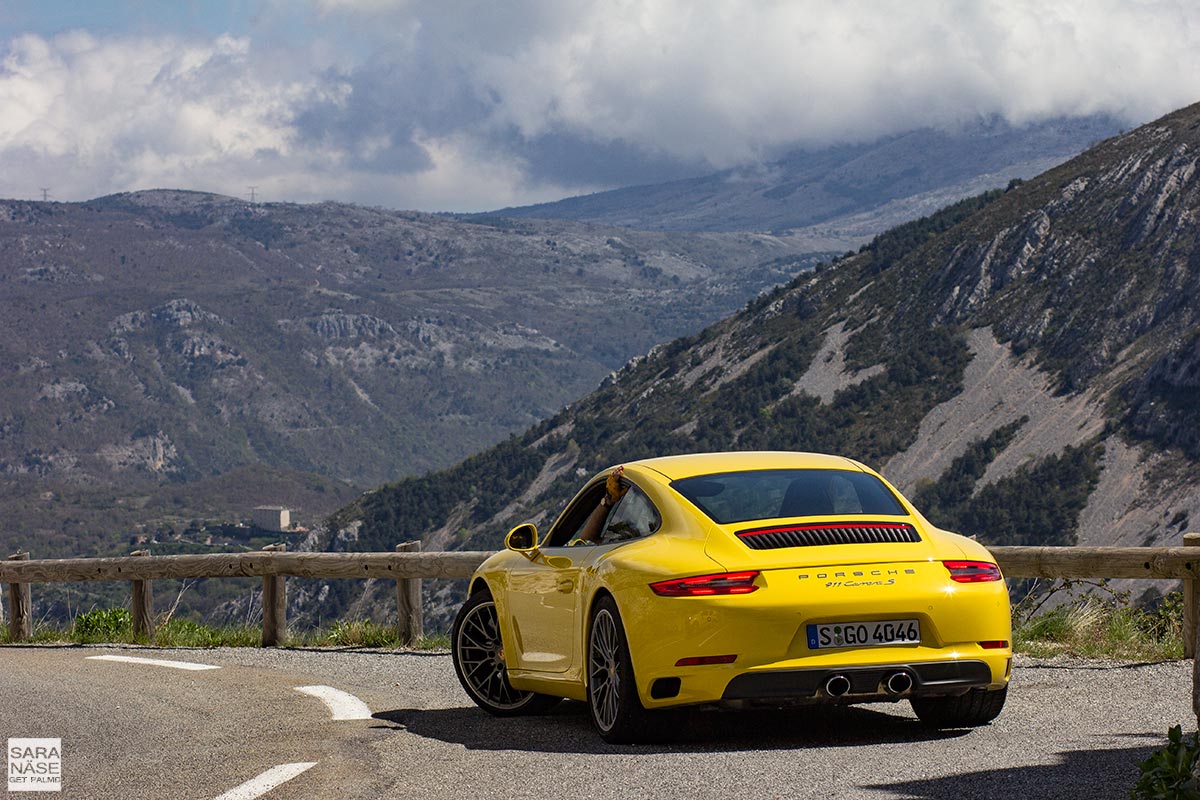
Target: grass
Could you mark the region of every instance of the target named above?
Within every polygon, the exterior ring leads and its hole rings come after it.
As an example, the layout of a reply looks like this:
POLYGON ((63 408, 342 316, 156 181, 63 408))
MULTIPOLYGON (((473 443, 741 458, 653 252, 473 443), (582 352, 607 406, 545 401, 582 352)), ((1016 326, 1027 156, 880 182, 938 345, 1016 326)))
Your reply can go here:
POLYGON ((1035 657, 1072 656, 1084 658, 1157 661, 1183 658, 1182 595, 1176 591, 1162 599, 1155 608, 1143 608, 1131 605, 1123 598, 1086 595, 1040 614, 1019 603, 1014 609, 1014 650, 1035 657))
MULTIPOLYGON (((255 647, 261 644, 261 628, 256 625, 212 626, 180 618, 173 618, 158 624, 153 637, 133 636, 131 614, 124 608, 92 609, 79 615, 68 629, 44 623, 36 624, 30 641, 38 643, 115 644, 137 644, 161 647, 255 647)), ((292 632, 288 638, 285 647, 349 647, 432 650, 449 648, 449 635, 435 634, 424 636, 413 645, 402 645, 393 626, 379 624, 368 620, 337 621, 329 628, 292 632)), ((6 626, 0 632, 0 644, 12 643, 8 630, 6 626)))

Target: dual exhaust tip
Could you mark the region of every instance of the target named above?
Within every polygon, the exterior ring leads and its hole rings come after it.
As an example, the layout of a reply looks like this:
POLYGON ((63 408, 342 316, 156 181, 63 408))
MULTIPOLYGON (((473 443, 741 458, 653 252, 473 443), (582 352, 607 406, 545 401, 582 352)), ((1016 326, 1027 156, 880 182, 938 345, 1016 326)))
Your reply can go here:
MULTIPOLYGON (((910 674, 904 671, 897 671, 888 675, 883 682, 883 686, 886 692, 891 695, 899 695, 908 692, 913 686, 913 680, 910 674)), ((848 694, 852 687, 850 679, 846 676, 841 674, 835 674, 826 680, 823 688, 826 695, 835 699, 848 694)))

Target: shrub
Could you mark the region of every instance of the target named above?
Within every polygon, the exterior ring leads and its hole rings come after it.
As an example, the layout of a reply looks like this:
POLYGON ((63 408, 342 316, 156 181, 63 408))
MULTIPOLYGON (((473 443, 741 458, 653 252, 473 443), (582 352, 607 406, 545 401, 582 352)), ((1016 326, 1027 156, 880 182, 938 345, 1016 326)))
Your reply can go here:
POLYGON ((369 620, 336 621, 325 638, 325 643, 336 646, 379 647, 394 647, 398 645, 396 627, 379 625, 369 620))
POLYGON ((1156 752, 1140 764, 1140 777, 1131 792, 1131 800, 1197 800, 1200 796, 1200 783, 1193 771, 1200 753, 1200 734, 1194 734, 1187 740, 1182 734, 1181 727, 1177 725, 1168 730, 1169 744, 1164 748, 1156 752))
POLYGON ((77 616, 74 622, 70 637, 74 641, 85 644, 94 643, 124 641, 132 638, 132 618, 127 608, 93 609, 77 616))
POLYGON ((1065 642, 1073 635, 1072 625, 1065 607, 1060 607, 1035 618, 1019 628, 1024 638, 1035 641, 1065 642))
POLYGON ((231 646, 258 646, 261 642, 261 630, 253 626, 228 626, 217 628, 180 618, 172 618, 158 627, 155 633, 155 644, 164 647, 208 647, 231 646))
POLYGON ((1048 611, 1037 613, 1049 596, 1026 598, 1014 606, 1014 648, 1037 658, 1065 654, 1088 658, 1105 658, 1161 660, 1180 658, 1183 652, 1181 593, 1173 592, 1162 599, 1157 606, 1149 609, 1130 604, 1127 591, 1106 596, 1094 594, 1074 595, 1076 587, 1087 585, 1102 592, 1109 591, 1105 581, 1097 585, 1082 581, 1067 581, 1050 591, 1051 596, 1062 588, 1068 591, 1068 601, 1048 611))

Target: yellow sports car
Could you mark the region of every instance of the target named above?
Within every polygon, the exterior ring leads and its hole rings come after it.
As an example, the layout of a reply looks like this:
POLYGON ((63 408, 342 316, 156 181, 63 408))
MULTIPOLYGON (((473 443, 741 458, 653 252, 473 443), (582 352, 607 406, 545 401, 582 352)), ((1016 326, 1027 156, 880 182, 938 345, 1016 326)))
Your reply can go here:
POLYGON ((936 528, 876 472, 846 457, 784 452, 682 455, 631 462, 590 479, 543 537, 528 523, 509 532, 505 549, 480 565, 453 626, 452 653, 457 675, 472 700, 495 715, 540 714, 565 697, 587 702, 597 731, 609 742, 634 741, 653 726, 654 710, 688 705, 831 704, 908 700, 921 721, 936 727, 978 726, 995 719, 1004 705, 1011 666, 1011 622, 1008 592, 994 558, 976 541, 936 528))

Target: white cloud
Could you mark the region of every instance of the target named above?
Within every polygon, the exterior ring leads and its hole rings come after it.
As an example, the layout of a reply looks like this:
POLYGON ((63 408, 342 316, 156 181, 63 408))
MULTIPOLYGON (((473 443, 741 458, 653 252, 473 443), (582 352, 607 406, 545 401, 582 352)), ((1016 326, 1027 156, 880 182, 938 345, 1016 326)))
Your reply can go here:
POLYGON ((580 194, 596 188, 584 186, 539 185, 526 177, 525 165, 518 160, 506 159, 490 153, 482 143, 462 134, 436 138, 419 135, 417 140, 430 157, 431 168, 415 175, 409 189, 425 200, 421 207, 441 209, 461 207, 461 197, 465 187, 469 187, 476 200, 470 210, 485 210, 560 199, 564 194, 580 194))
MULTIPOLYGON (((595 191, 595 186, 540 183, 529 178, 526 167, 520 160, 492 152, 486 145, 463 133, 436 138, 418 130, 414 142, 428 157, 427 167, 410 172, 387 172, 361 168, 343 151, 330 151, 320 154, 326 161, 318 167, 306 169, 301 160, 286 162, 268 178, 259 179, 257 196, 267 201, 317 202, 330 199, 349 200, 366 204, 431 211, 475 212, 522 204, 556 200, 566 195, 595 191)), ((240 185, 234 181, 234 194, 240 185)), ((374 146, 387 146, 375 141, 374 146)))
POLYGON ((315 7, 323 14, 363 13, 370 14, 393 11, 404 8, 409 5, 408 0, 315 0, 315 7))
POLYGON ((9 159, 3 180, 9 192, 23 196, 16 182, 29 180, 31 172, 56 164, 71 165, 52 177, 60 197, 138 187, 142 181, 168 180, 213 167, 251 162, 264 150, 287 153, 291 146, 291 105, 316 91, 312 83, 261 84, 246 71, 249 42, 224 36, 206 43, 184 42, 171 38, 119 37, 102 39, 83 32, 72 32, 48 40, 29 35, 13 40, 0 70, 0 153, 26 152, 33 157, 20 162, 9 159))
POLYGON ((930 0, 918 3, 889 0, 709 0, 511 0, 467 7, 441 0, 311 0, 307 10, 267 0, 252 37, 227 35, 205 39, 158 33, 102 35, 77 30, 50 37, 25 34, 0 43, 0 195, 29 197, 48 184, 59 199, 79 199, 122 190, 160 186, 242 193, 253 183, 270 199, 342 199, 393 206, 463 210, 539 201, 582 189, 604 188, 602 158, 590 167, 579 154, 600 152, 641 165, 653 163, 724 166, 760 158, 790 146, 867 139, 928 124, 947 124, 995 113, 1017 123, 1050 116, 1108 111, 1137 123, 1200 99, 1200 9, 1190 0, 930 0))
POLYGON ((466 131, 438 136, 419 131, 410 142, 396 143, 386 132, 339 143, 309 138, 297 127, 297 117, 315 104, 335 115, 346 106, 353 88, 340 80, 299 68, 281 79, 278 69, 260 71, 249 40, 223 36, 207 42, 185 41, 172 37, 99 37, 78 30, 48 39, 28 34, 11 41, 0 68, 0 155, 7 167, 0 175, 0 197, 36 197, 40 186, 49 186, 55 199, 74 200, 141 188, 187 188, 242 195, 252 183, 267 200, 346 200, 434 210, 478 210, 536 199, 555 199, 570 189, 559 186, 539 187, 524 176, 520 162, 489 151, 466 131), (395 144, 404 144, 426 154, 425 165, 406 171, 376 171, 363 166, 395 144))
POLYGON ((519 48, 500 51, 478 37, 477 77, 501 96, 496 119, 515 124, 528 136, 559 126, 638 143, 683 157, 702 157, 717 163, 734 163, 776 145, 871 137, 924 124, 949 124, 981 114, 999 114, 1016 123, 1054 115, 1108 111, 1141 121, 1200 99, 1200 8, 1190 2, 1095 0, 945 0, 919 3, 848 0, 835 4, 814 0, 771 3, 741 0, 697 4, 688 0, 662 0, 621 6, 600 2, 578 4, 569 29, 533 30, 519 48))

